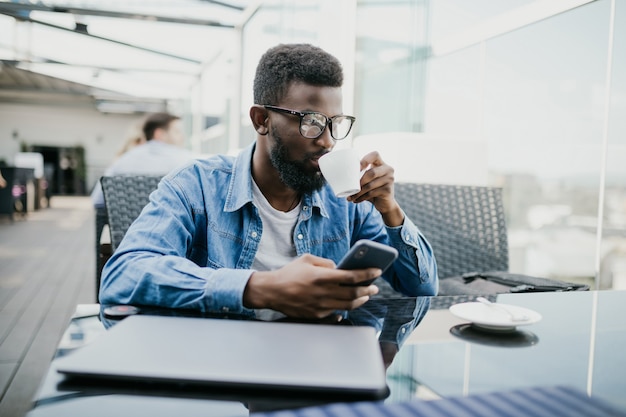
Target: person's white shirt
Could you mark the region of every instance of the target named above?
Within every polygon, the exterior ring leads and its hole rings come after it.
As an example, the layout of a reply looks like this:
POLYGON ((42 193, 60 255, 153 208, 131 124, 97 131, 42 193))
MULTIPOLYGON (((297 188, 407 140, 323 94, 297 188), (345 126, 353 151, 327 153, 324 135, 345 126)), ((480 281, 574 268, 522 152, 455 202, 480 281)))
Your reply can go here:
MULTIPOLYGON (((187 163, 194 158, 194 154, 188 150, 172 144, 154 139, 146 142, 131 149, 116 159, 112 165, 107 168, 104 174, 104 176, 141 174, 148 175, 164 175, 174 169, 187 163)), ((105 207, 104 198, 99 180, 93 190, 91 196, 94 207, 105 207)))

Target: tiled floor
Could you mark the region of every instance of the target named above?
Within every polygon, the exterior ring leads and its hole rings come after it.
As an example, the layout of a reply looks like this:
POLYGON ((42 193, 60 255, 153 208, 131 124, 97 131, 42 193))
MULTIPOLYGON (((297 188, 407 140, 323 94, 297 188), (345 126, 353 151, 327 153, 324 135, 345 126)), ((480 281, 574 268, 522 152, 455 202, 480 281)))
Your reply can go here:
POLYGON ((12 222, 6 218, 0 218, 0 417, 21 417, 29 410, 40 381, 48 367, 60 338, 77 303, 95 303, 94 216, 89 197, 52 197, 51 206, 31 213, 24 219, 17 218, 12 222))

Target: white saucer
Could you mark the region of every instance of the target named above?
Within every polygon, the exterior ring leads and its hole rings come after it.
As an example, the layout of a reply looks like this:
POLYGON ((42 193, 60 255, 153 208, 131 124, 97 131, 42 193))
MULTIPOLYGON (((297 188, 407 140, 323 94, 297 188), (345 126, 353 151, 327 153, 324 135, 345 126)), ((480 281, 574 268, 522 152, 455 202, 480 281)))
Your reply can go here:
POLYGON ((518 306, 498 303, 498 305, 503 307, 515 314, 526 316, 526 320, 512 320, 511 316, 494 308, 479 302, 469 302, 452 305, 449 309, 451 313, 458 317, 469 321, 476 327, 483 329, 492 331, 507 332, 514 331, 517 326, 528 325, 541 321, 542 317, 538 312, 518 306))

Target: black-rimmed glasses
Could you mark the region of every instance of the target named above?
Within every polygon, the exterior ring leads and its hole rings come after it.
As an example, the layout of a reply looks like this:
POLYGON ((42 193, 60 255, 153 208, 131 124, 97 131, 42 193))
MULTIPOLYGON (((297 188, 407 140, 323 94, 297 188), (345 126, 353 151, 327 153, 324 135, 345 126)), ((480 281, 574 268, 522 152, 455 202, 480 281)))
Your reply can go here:
POLYGON ((340 115, 329 117, 319 112, 302 112, 269 105, 264 105, 265 108, 271 111, 294 115, 300 117, 300 123, 299 130, 302 136, 311 139, 315 139, 321 136, 325 130, 326 126, 330 126, 330 131, 331 137, 335 140, 341 140, 347 137, 355 120, 354 116, 340 115))

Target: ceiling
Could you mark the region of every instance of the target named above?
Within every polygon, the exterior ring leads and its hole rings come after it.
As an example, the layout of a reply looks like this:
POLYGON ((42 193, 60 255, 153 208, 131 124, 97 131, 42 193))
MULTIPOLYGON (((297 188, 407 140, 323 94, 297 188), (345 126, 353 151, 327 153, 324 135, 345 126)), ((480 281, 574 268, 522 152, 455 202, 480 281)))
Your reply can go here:
POLYGON ((69 107, 78 107, 91 106, 104 113, 138 113, 162 111, 167 110, 167 100, 163 99, 132 96, 113 91, 101 90, 88 85, 74 82, 18 68, 16 61, 8 61, 2 60, 0 64, 0 102, 20 104, 28 104, 51 105, 69 107))
POLYGON ((206 66, 231 47, 235 28, 244 14, 247 1, 173 0, 114 0, 16 1, 0 0, 0 102, 21 103, 52 103, 64 105, 94 105, 99 111, 129 113, 163 110, 168 101, 184 99, 206 66))

